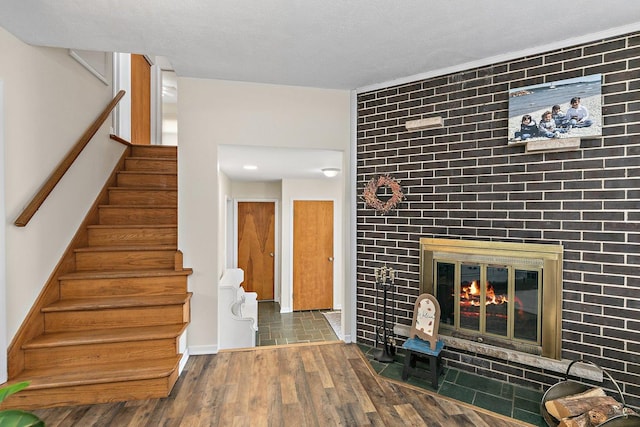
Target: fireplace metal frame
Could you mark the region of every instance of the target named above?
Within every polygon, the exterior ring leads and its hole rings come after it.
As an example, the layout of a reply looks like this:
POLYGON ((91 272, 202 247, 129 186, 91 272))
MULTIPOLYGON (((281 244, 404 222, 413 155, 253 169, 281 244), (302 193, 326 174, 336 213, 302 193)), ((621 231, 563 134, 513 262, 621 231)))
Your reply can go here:
MULTIPOLYGON (((484 241, 429 238, 420 238, 420 292, 435 295, 434 282, 434 253, 444 253, 458 256, 461 261, 475 256, 500 257, 522 260, 539 260, 543 268, 542 287, 542 298, 541 303, 544 308, 544 313, 541 319, 541 345, 531 352, 550 358, 561 360, 562 322, 562 279, 563 245, 537 244, 484 241)), ((490 342, 493 337, 479 334, 466 334, 467 339, 490 342)), ((441 334, 453 334, 453 331, 441 327, 441 334)))

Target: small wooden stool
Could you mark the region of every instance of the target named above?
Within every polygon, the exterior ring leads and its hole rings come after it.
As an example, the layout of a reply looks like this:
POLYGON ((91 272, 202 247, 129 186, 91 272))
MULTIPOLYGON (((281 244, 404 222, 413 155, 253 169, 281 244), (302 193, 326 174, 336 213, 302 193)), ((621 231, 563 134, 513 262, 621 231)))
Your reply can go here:
POLYGON ((443 371, 443 367, 441 361, 440 353, 444 345, 444 341, 437 341, 436 348, 431 350, 430 343, 419 338, 410 338, 402 345, 405 352, 405 359, 402 374, 402 379, 407 380, 410 374, 424 379, 431 380, 432 387, 437 390, 438 386, 438 379, 443 371), (428 361, 429 369, 429 373, 425 373, 420 370, 416 369, 416 363, 417 359, 423 359, 428 361))
POLYGON ((433 388, 438 389, 438 379, 443 370, 440 353, 444 346, 444 342, 438 339, 438 332, 440 317, 440 307, 438 301, 433 295, 427 294, 422 294, 417 299, 415 305, 413 318, 411 327, 409 337, 402 346, 405 351, 405 360, 402 375, 402 380, 407 380, 410 375, 430 380, 433 388), (424 359, 428 361, 429 369, 429 374, 424 373, 415 368, 417 359, 424 359))

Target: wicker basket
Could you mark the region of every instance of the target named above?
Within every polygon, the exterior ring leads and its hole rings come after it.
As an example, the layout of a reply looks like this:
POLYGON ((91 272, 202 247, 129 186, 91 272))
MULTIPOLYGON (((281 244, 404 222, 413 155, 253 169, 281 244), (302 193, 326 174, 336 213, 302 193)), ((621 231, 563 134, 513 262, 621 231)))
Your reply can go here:
MULTIPOLYGON (((575 363, 583 363, 590 364, 601 370, 604 375, 613 383, 619 395, 619 402, 626 408, 624 397, 618 385, 606 371, 596 364, 587 360, 575 360, 570 363, 565 374, 565 379, 550 387, 543 396, 541 404, 541 413, 549 427, 557 427, 560 422, 546 411, 545 402, 587 391, 591 386, 578 382, 568 380, 570 370, 575 363)), ((640 416, 631 414, 626 415, 618 415, 598 425, 598 427, 640 427, 640 416)))

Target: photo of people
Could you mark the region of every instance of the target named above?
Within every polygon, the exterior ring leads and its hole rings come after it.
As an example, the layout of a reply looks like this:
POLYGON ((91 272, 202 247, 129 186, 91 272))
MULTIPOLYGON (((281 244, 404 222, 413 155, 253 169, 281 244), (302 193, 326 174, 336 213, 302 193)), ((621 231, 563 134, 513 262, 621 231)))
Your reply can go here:
POLYGON ((602 132, 602 125, 601 74, 597 74, 588 76, 517 88, 509 91, 509 144, 522 144, 530 140, 577 137, 583 138, 601 136, 602 132))

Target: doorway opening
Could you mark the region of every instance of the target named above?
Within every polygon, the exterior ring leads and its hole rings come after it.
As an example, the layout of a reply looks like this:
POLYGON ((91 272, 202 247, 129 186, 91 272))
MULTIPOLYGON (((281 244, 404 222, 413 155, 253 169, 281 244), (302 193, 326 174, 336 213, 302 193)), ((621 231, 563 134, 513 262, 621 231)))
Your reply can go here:
POLYGON ((265 346, 315 342, 334 341, 340 340, 340 325, 331 324, 328 317, 331 313, 338 313, 338 321, 341 313, 330 310, 317 310, 297 311, 286 313, 281 313, 279 303, 274 301, 263 301, 258 303, 258 336, 256 342, 256 346, 265 346))
MULTIPOLYGON (((219 199, 230 200, 224 221, 232 221, 233 225, 224 225, 233 241, 225 245, 226 249, 234 251, 233 257, 225 256, 227 267, 246 269, 240 264, 238 241, 239 233, 238 202, 275 202, 276 208, 275 229, 275 263, 274 294, 272 302, 258 294, 258 309, 259 345, 330 340, 337 340, 338 336, 327 321, 325 314, 330 313, 335 318, 337 331, 341 332, 342 301, 344 278, 343 244, 345 175, 341 173, 329 178, 321 170, 329 166, 344 171, 343 153, 338 151, 264 146, 222 145, 218 146, 218 165, 221 177, 219 199), (303 307, 295 306, 294 274, 294 201, 311 202, 328 202, 333 205, 328 209, 333 228, 330 234, 330 244, 335 244, 333 251, 323 255, 323 259, 330 265, 329 302, 319 306, 303 307), (300 325, 293 330, 298 318, 313 317, 326 331, 325 336, 311 333, 300 325)), ((316 229, 311 225, 311 230, 305 234, 316 240, 316 229)), ((313 319, 304 319, 308 323, 314 323, 313 319)))
POLYGON ((120 90, 125 90, 126 95, 116 107, 112 125, 113 133, 128 141, 140 143, 177 146, 177 76, 167 58, 162 56, 137 55, 128 53, 114 53, 113 57, 114 95, 120 90))

